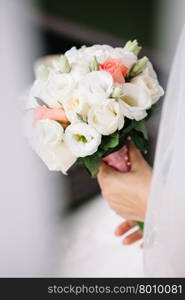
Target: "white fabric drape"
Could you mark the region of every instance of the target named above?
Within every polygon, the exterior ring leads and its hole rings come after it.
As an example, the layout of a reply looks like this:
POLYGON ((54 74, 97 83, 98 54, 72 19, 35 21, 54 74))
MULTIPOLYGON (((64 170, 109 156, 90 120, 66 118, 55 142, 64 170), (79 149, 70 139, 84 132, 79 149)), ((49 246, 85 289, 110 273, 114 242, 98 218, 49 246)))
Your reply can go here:
POLYGON ((146 220, 144 243, 144 267, 146 276, 155 277, 185 277, 185 28, 184 28, 178 45, 171 72, 166 95, 164 102, 158 140, 154 169, 153 179, 146 220))

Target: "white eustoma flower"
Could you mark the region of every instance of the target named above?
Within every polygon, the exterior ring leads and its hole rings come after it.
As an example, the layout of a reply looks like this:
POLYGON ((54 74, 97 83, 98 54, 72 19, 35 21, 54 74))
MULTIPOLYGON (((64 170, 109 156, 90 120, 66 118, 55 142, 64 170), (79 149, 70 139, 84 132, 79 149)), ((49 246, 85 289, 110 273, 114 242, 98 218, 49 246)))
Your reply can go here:
POLYGON ((65 53, 65 57, 66 57, 69 63, 71 70, 70 68, 70 73, 73 78, 77 81, 79 81, 83 76, 89 72, 90 72, 89 66, 89 62, 87 58, 87 56, 85 56, 83 52, 84 52, 83 48, 77 49, 75 48, 77 47, 73 47, 65 53))
POLYGON ((84 52, 84 48, 77 49, 76 47, 72 47, 72 48, 65 52, 65 56, 66 55, 68 59, 70 64, 82 62, 83 60, 84 58, 85 60, 84 52))
MULTIPOLYGON (((151 77, 154 81, 156 85, 155 86, 155 90, 152 91, 151 89, 150 93, 152 94, 152 98, 153 102, 154 103, 158 101, 160 97, 164 95, 164 91, 162 87, 159 84, 159 83, 156 72, 155 71, 151 62, 149 60, 147 64, 147 65, 143 72, 143 74, 151 77)), ((150 91, 150 88, 149 89, 150 91)))
POLYGON ((71 70, 71 65, 69 63, 68 59, 65 55, 61 55, 57 58, 53 59, 52 63, 51 68, 52 69, 57 73, 69 73, 71 70))
POLYGON ((132 52, 126 50, 120 47, 118 47, 114 49, 114 54, 113 52, 112 58, 117 59, 121 59, 121 60, 123 64, 124 65, 130 70, 134 63, 136 63, 137 59, 137 56, 132 52))
POLYGON ((147 116, 146 110, 149 109, 152 105, 152 101, 150 96, 147 92, 146 90, 139 86, 132 83, 124 83, 122 87, 121 95, 119 99, 119 103, 120 103, 123 114, 130 119, 134 119, 138 121, 141 120, 147 116))
POLYGON ((101 104, 93 105, 88 114, 88 123, 97 130, 100 134, 105 135, 109 135, 116 131, 122 129, 124 125, 124 119, 123 114, 121 111, 120 104, 113 99, 105 99, 105 101, 101 104))
POLYGON ((64 140, 67 145, 72 153, 76 156, 79 157, 84 157, 92 154, 96 152, 101 142, 101 135, 91 126, 85 123, 82 122, 78 123, 72 124, 67 127, 65 131, 64 140))
POLYGON ((164 91, 162 87, 160 85, 158 81, 157 76, 150 62, 148 62, 147 66, 143 72, 139 75, 132 79, 131 82, 136 85, 138 85, 145 89, 149 94, 150 95, 152 100, 152 104, 156 103, 159 99, 160 97, 164 95, 164 91))
POLYGON ((71 71, 70 73, 73 78, 77 81, 80 81, 86 74, 90 72, 89 65, 90 64, 81 62, 79 63, 72 63, 71 66, 71 71))
POLYGON ((48 77, 46 78, 41 78, 39 77, 35 82, 32 90, 32 94, 36 97, 40 98, 42 100, 50 107, 61 107, 60 103, 69 96, 70 92, 71 94, 77 83, 76 82, 70 73, 57 73, 53 71, 50 71, 48 77))
POLYGON ((51 171, 61 171, 65 174, 70 167, 74 164, 76 160, 76 156, 70 151, 63 140, 64 131, 62 127, 58 122, 50 120, 41 120, 36 122, 36 126, 33 130, 31 143, 33 147, 37 153, 51 171))
POLYGON ((100 64, 110 59, 121 59, 124 65, 128 67, 130 69, 135 62, 137 61, 137 57, 135 54, 120 47, 114 48, 108 45, 93 45, 93 46, 76 49, 76 47, 71 48, 70 50, 65 53, 70 63, 78 63, 80 62, 85 65, 86 64, 90 64, 92 61, 95 56, 97 60, 100 64))
POLYGON ((90 105, 95 104, 97 104, 103 101, 105 100, 103 99, 109 98, 113 89, 113 79, 111 75, 107 72, 103 71, 94 71, 89 73, 80 81, 79 86, 79 95, 84 101, 89 103, 90 105))
POLYGON ((74 90, 74 93, 73 93, 67 98, 63 101, 63 107, 65 111, 65 113, 70 122, 74 122, 79 121, 78 114, 80 114, 83 118, 85 120, 87 119, 87 115, 90 107, 88 103, 83 99, 79 96, 78 90, 74 90))
POLYGON ((108 45, 96 45, 89 47, 85 48, 83 53, 84 53, 85 58, 88 59, 89 62, 92 61, 93 57, 96 56, 96 58, 99 63, 103 63, 108 60, 111 59, 121 59, 122 63, 129 69, 131 68, 133 64, 137 61, 137 57, 135 54, 120 47, 114 48, 108 45))
POLYGON ((57 122, 52 120, 45 119, 43 120, 39 120, 37 121, 34 129, 36 137, 36 139, 40 144, 53 146, 54 145, 61 143, 61 142, 63 138, 64 130, 62 126, 57 122))
POLYGON ((36 62, 34 67, 34 71, 36 79, 42 79, 43 81, 48 79, 49 72, 49 68, 42 63, 41 64, 40 60, 36 62))
POLYGON ((102 63, 111 58, 112 58, 114 52, 114 48, 108 45, 92 45, 94 46, 84 48, 83 53, 89 63, 90 63, 95 55, 97 60, 100 63, 102 63))
POLYGON ((151 77, 156 80, 157 80, 157 75, 155 71, 151 62, 149 61, 148 61, 146 66, 144 70, 143 69, 143 74, 147 75, 151 77))
POLYGON ((35 150, 39 156, 44 162, 47 166, 50 171, 60 171, 64 174, 67 174, 67 172, 71 166, 75 163, 77 159, 75 155, 71 153, 70 149, 69 149, 65 143, 66 142, 61 142, 61 143, 51 147, 49 146, 44 145, 40 145, 35 148, 35 150))

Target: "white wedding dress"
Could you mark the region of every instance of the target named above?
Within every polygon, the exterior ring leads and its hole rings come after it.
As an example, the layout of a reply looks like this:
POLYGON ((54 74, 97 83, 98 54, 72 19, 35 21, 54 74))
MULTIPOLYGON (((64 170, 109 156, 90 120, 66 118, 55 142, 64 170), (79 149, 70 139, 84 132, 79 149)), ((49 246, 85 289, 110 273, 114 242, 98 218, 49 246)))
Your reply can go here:
POLYGON ((154 169, 154 173, 146 220, 145 237, 144 244, 145 248, 144 253, 144 259, 145 275, 155 277, 185 277, 185 260, 184 256, 185 252, 185 29, 184 27, 176 53, 171 72, 163 108, 156 155, 154 169))
POLYGON ((144 277, 142 259, 143 251, 140 247, 141 241, 136 243, 131 246, 124 246, 122 243, 122 238, 115 237, 114 232, 115 229, 123 220, 111 210, 106 201, 100 196, 99 196, 86 203, 63 220, 61 238, 61 253, 60 268, 59 272, 61 277, 144 277))

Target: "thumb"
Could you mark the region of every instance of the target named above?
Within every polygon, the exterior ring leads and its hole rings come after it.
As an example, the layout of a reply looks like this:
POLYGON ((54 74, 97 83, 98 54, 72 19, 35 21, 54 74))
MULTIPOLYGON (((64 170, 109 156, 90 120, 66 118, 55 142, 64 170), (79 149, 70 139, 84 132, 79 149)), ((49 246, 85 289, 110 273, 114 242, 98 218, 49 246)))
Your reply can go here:
POLYGON ((110 175, 115 173, 116 172, 117 172, 115 169, 109 166, 104 162, 102 162, 100 167, 98 175, 100 174, 104 176, 109 176, 107 175, 111 176, 110 175))
POLYGON ((107 178, 112 178, 112 176, 115 177, 117 172, 115 169, 109 166, 103 162, 102 161, 101 167, 100 165, 98 176, 97 174, 98 180, 101 184, 102 181, 109 179, 107 178))

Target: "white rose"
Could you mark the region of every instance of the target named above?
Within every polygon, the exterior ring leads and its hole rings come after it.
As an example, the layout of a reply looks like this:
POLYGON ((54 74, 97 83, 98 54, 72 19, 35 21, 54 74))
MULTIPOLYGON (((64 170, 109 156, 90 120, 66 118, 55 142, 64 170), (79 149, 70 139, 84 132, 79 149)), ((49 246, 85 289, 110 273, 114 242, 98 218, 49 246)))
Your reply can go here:
POLYGON ((164 95, 164 91, 162 87, 159 84, 156 73, 155 72, 151 63, 149 62, 148 61, 147 66, 142 73, 131 80, 132 83, 140 86, 146 90, 149 94, 150 95, 152 100, 152 104, 156 103, 159 99, 160 97, 164 95))
POLYGON ((51 171, 61 171, 65 174, 70 167, 75 163, 76 157, 71 152, 66 145, 63 140, 64 131, 62 127, 58 122, 50 120, 41 120, 36 122, 36 126, 33 130, 32 140, 31 142, 33 147, 37 153, 51 171))
POLYGON ((91 126, 85 123, 80 122, 80 123, 73 124, 68 126, 65 131, 64 140, 67 145, 73 154, 78 157, 84 157, 92 154, 96 152, 101 142, 101 135, 91 126))
POLYGON ((76 82, 70 73, 63 73, 65 74, 57 73, 53 72, 55 71, 50 71, 50 72, 47 79, 39 78, 35 81, 32 91, 32 94, 37 97, 41 98, 49 107, 58 107, 62 106, 58 103, 60 102, 60 103, 72 92, 76 85, 76 82))
POLYGON ((117 59, 121 59, 121 60, 123 64, 124 65, 130 70, 134 63, 136 63, 137 59, 137 56, 133 53, 125 50, 125 49, 118 47, 114 49, 114 53, 112 57, 112 58, 117 59))
POLYGON ((90 110, 88 114, 88 123, 97 130, 100 134, 105 135, 109 135, 116 131, 116 130, 120 130, 124 125, 124 119, 123 115, 121 111, 120 104, 113 99, 106 99, 103 103, 98 105, 94 105, 90 110))
POLYGON ((105 100, 103 99, 109 98, 111 93, 113 89, 113 81, 112 77, 108 72, 102 71, 93 71, 85 76, 80 82, 79 87, 79 94, 82 99, 90 104, 97 104, 103 101, 105 100))
POLYGON ((119 99, 119 102, 121 106, 124 115, 130 119, 134 119, 138 121, 141 120, 147 116, 146 110, 150 108, 152 104, 152 101, 150 96, 146 91, 146 90, 139 86, 132 83, 124 83, 122 87, 121 95, 119 99))

